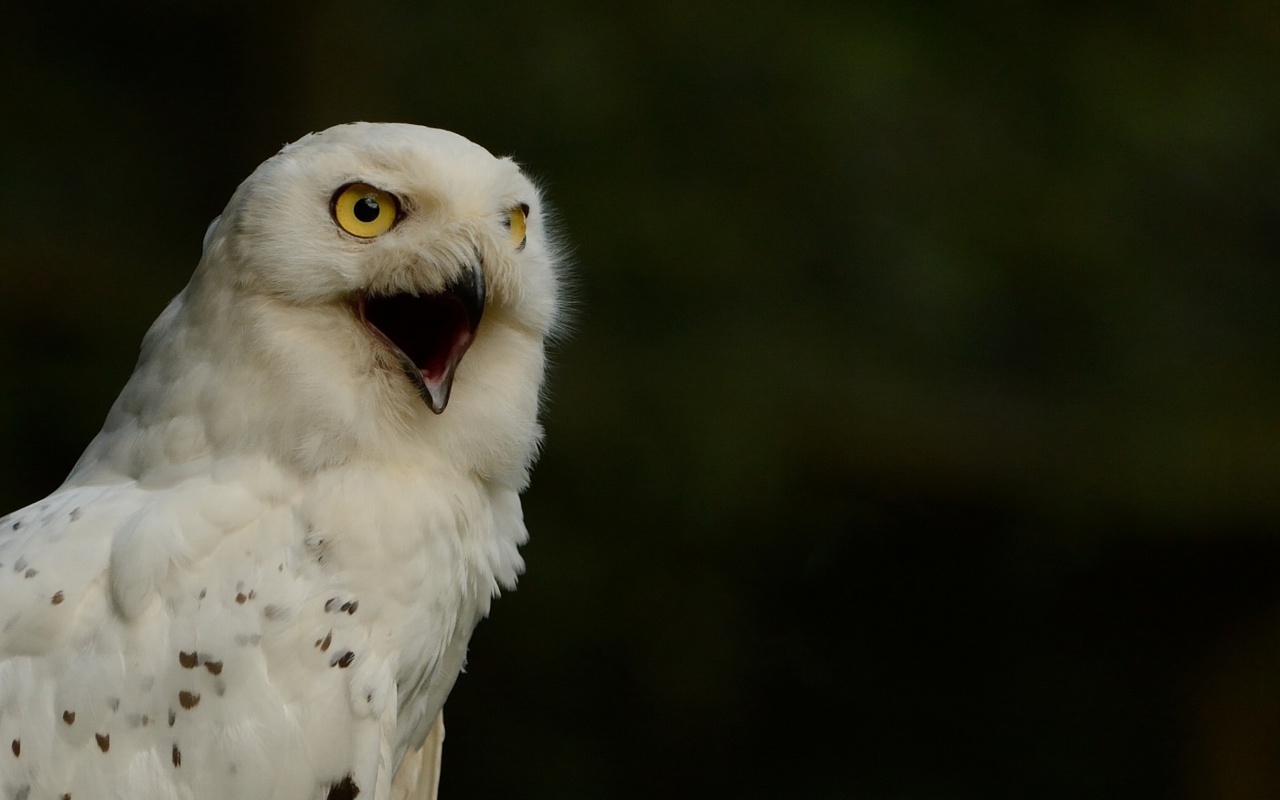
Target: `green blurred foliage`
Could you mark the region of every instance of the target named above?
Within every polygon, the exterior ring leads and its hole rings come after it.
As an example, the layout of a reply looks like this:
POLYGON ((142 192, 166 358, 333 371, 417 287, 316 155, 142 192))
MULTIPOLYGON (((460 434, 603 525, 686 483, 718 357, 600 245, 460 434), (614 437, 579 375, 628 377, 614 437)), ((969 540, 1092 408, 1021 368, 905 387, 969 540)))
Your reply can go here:
POLYGON ((303 133, 353 119, 400 120, 450 128, 527 165, 555 203, 572 260, 574 331, 555 353, 544 456, 527 499, 529 575, 481 629, 451 704, 444 797, 1256 798, 1280 796, 1280 323, 1280 69, 1280 11, 1261 1, 1089 4, 807 2, 725 6, 698 0, 611 5, 562 0, 538 3, 144 3, 7 8, 0 35, 8 123, 0 129, 0 214, 7 220, 0 300, 0 497, 6 510, 43 497, 69 469, 127 376, 142 333, 194 268, 204 227, 255 164, 303 133))

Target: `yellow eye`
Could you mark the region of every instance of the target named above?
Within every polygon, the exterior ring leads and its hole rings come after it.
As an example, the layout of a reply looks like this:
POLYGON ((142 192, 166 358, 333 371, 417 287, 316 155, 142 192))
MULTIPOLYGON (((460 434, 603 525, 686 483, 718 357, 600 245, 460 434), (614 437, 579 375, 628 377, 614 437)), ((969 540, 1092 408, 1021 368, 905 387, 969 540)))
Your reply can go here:
POLYGON ((530 207, 526 204, 523 203, 509 210, 506 224, 510 231, 511 241, 518 249, 522 249, 525 243, 527 228, 526 222, 530 207))
POLYGON ((336 222, 347 232, 360 238, 371 238, 384 233, 392 227, 398 215, 398 204, 395 198, 386 192, 363 183, 354 183, 339 189, 332 201, 332 214, 336 222))

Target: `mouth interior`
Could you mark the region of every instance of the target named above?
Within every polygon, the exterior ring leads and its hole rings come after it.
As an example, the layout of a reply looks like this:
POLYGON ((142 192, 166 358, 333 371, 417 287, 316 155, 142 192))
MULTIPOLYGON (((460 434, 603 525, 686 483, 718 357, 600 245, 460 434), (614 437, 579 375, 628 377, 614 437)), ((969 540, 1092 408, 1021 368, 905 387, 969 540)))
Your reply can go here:
POLYGON ((404 294, 365 298, 363 302, 363 316, 368 325, 385 340, 396 348, 420 371, 422 378, 430 384, 438 383, 446 378, 449 370, 469 345, 473 336, 474 327, 464 299, 452 290, 439 293, 418 295, 404 294))

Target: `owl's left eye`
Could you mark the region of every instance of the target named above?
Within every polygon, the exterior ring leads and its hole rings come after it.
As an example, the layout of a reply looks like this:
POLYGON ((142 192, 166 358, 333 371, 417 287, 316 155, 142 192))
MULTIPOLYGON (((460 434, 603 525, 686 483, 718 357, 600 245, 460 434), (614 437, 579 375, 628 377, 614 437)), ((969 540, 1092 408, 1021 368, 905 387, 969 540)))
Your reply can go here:
POLYGON ((362 183, 353 183, 340 188, 334 195, 331 206, 333 218, 343 230, 357 237, 372 238, 388 231, 397 219, 399 208, 396 198, 387 192, 362 183))
POLYGON ((527 204, 522 203, 508 210, 505 223, 510 232, 510 240, 517 250, 522 249, 526 243, 527 218, 530 208, 527 204))

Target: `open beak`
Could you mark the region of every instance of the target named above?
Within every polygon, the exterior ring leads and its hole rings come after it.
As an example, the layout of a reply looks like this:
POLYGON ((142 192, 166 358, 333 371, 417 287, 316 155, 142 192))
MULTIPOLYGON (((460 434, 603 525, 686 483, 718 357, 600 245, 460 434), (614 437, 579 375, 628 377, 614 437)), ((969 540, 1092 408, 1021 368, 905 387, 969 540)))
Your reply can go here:
POLYGON ((465 267, 462 275, 451 282, 441 292, 426 294, 358 295, 355 300, 356 313, 373 335, 389 347, 398 360, 405 374, 434 413, 441 414, 447 406, 456 369, 474 339, 485 305, 486 287, 482 270, 478 264, 465 267))

